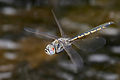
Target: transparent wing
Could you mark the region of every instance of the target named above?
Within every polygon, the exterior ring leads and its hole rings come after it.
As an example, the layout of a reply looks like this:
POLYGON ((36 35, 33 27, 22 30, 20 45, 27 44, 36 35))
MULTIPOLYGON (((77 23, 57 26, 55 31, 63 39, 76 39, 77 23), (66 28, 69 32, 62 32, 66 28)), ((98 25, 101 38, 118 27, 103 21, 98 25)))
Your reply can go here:
POLYGON ((40 35, 40 36, 52 39, 57 39, 59 37, 51 35, 50 34, 46 34, 42 32, 39 32, 30 28, 24 28, 25 31, 36 34, 36 35, 40 35))
POLYGON ((59 22, 53 10, 51 10, 52 13, 56 23, 57 24, 60 31, 61 36, 64 37, 65 37, 65 35, 59 22))
POLYGON ((69 56, 71 60, 75 66, 77 70, 80 70, 83 66, 83 61, 80 55, 78 55, 80 54, 76 52, 72 47, 73 46, 67 46, 63 44, 63 46, 65 50, 69 56))
POLYGON ((106 40, 104 38, 100 37, 94 37, 96 38, 83 39, 74 41, 73 44, 78 48, 84 51, 90 51, 88 52, 93 51, 94 51, 101 48, 106 44, 106 40))

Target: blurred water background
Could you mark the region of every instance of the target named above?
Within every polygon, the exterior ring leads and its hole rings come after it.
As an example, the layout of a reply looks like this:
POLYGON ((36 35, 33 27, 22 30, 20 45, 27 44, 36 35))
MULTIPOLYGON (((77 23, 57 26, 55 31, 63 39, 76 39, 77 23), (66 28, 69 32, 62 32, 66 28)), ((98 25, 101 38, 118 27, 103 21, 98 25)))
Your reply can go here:
POLYGON ((0 0, 0 80, 120 80, 120 1, 118 0, 0 0), (106 42, 105 46, 100 49, 93 52, 85 51, 87 52, 85 52, 78 50, 79 53, 82 57, 84 61, 84 67, 81 71, 80 73, 75 73, 68 56, 65 52, 51 56, 45 54, 44 50, 46 45, 52 41, 49 40, 24 31, 24 27, 29 27, 40 31, 59 36, 59 31, 57 26, 51 13, 51 9, 53 9, 60 22, 65 33, 71 37, 73 37, 94 27, 101 24, 106 22, 113 21, 116 23, 104 30, 100 31, 99 36, 105 38, 106 42))

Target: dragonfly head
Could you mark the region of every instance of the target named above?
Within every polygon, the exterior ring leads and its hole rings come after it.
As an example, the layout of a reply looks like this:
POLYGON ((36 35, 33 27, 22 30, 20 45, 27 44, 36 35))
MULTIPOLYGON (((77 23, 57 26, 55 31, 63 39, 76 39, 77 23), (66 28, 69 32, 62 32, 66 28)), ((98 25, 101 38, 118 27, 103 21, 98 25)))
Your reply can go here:
POLYGON ((48 44, 45 49, 45 53, 49 55, 51 55, 55 54, 55 50, 54 45, 50 44, 48 44))

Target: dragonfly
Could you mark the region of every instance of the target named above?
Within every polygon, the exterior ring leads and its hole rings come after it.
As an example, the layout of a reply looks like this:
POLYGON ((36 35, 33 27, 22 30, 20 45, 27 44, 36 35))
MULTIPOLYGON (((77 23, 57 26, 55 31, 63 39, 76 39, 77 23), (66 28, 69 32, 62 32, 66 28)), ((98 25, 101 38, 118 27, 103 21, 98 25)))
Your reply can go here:
MULTIPOLYGON (((79 47, 79 48, 83 46, 77 46, 79 45, 73 42, 75 42, 79 39, 81 39, 89 35, 101 30, 106 28, 110 25, 114 23, 115 22, 110 21, 112 22, 108 22, 100 25, 88 31, 76 36, 72 38, 66 37, 65 33, 64 33, 60 24, 53 10, 51 11, 55 21, 59 29, 61 36, 62 37, 53 36, 55 35, 46 34, 42 32, 37 32, 37 31, 27 27, 23 29, 25 30, 25 31, 39 35, 50 39, 53 39, 53 42, 52 42, 46 46, 45 51, 45 53, 49 55, 52 55, 62 52, 64 49, 70 58, 73 64, 73 66, 74 64, 77 70, 83 68, 84 63, 82 58, 78 52, 72 47, 72 43, 73 44, 78 47, 79 47)), ((97 46, 101 46, 102 43, 103 45, 105 41, 104 39, 100 39, 99 41, 103 42, 97 45, 97 46)), ((93 42, 96 40, 91 41, 93 42)))

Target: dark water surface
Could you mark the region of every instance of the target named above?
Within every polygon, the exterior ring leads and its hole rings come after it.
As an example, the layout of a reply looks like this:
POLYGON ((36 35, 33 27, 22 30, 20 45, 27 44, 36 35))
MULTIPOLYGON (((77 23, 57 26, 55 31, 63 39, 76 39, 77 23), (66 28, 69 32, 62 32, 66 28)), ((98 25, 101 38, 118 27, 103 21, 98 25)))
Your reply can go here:
POLYGON ((74 4, 71 0, 70 1, 66 0, 66 2, 63 0, 59 1, 59 2, 52 0, 53 5, 51 8, 51 3, 50 5, 47 0, 43 1, 37 0, 30 0, 20 1, 18 0, 18 2, 13 0, 1 0, 0 3, 0 80, 120 80, 120 24, 120 5, 119 7, 120 1, 118 0, 113 1, 105 0, 86 0, 82 2, 82 0, 75 0, 74 4), (51 9, 52 8, 53 8, 57 17, 58 17, 63 29, 67 35, 68 34, 71 38, 94 27, 101 24, 106 22, 113 21, 116 23, 107 28, 107 29, 103 30, 96 34, 92 36, 92 37, 96 36, 105 38, 106 40, 106 45, 101 48, 95 51, 91 52, 90 53, 87 49, 86 51, 82 51, 76 48, 76 49, 84 60, 84 66, 82 70, 78 73, 74 73, 74 67, 71 63, 69 58, 65 51, 61 52, 60 54, 56 54, 52 56, 45 54, 44 50, 47 44, 51 42, 51 40, 23 31, 25 27, 29 27, 33 29, 55 35, 60 35, 59 32, 58 28, 51 13, 51 9))

